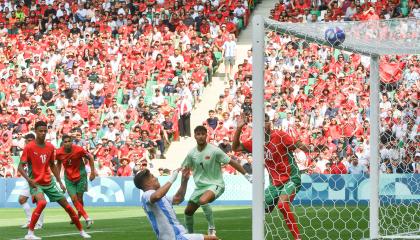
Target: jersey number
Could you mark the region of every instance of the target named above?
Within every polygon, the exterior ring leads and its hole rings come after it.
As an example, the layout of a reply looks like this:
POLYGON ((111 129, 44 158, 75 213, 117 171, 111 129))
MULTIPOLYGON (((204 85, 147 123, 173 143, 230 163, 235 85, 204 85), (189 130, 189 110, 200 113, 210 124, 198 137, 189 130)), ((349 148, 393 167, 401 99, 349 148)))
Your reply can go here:
POLYGON ((45 164, 46 163, 47 155, 45 154, 44 154, 40 155, 40 156, 42 164, 45 164))

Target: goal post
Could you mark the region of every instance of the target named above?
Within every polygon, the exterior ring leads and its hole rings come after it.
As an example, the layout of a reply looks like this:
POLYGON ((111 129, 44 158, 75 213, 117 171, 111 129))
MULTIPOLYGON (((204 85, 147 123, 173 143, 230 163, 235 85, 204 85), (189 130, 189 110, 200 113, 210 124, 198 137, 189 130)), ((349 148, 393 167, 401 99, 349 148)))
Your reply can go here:
MULTIPOLYGON (((380 74, 380 63, 384 57, 393 56, 402 56, 420 54, 420 28, 418 24, 420 20, 412 18, 356 22, 298 23, 285 23, 263 18, 262 16, 254 16, 252 27, 253 39, 252 43, 253 61, 252 84, 252 107, 253 179, 252 240, 271 239, 287 239, 293 236, 287 233, 291 227, 282 222, 283 217, 276 208, 277 216, 265 213, 265 207, 264 190, 270 185, 271 177, 270 170, 265 169, 264 138, 265 115, 267 102, 264 98, 265 94, 265 68, 269 61, 273 61, 276 67, 282 57, 267 56, 267 47, 275 45, 267 40, 266 33, 271 32, 299 39, 299 44, 326 46, 334 53, 336 52, 359 55, 369 66, 369 76, 366 80, 369 94, 368 99, 369 137, 368 141, 369 154, 368 158, 369 171, 366 176, 349 175, 342 177, 328 176, 321 174, 315 177, 303 173, 301 190, 307 190, 309 186, 306 181, 313 181, 312 194, 309 190, 297 195, 295 200, 297 207, 293 206, 301 233, 302 239, 315 238, 319 235, 311 236, 307 234, 319 234, 324 239, 338 238, 385 239, 390 235, 394 238, 404 237, 414 239, 420 239, 420 224, 418 215, 420 199, 409 200, 407 196, 403 196, 398 200, 388 196, 389 185, 381 185, 382 177, 380 170, 383 158, 380 152, 381 147, 384 143, 381 138, 384 134, 381 130, 383 122, 380 109, 382 93, 381 78, 386 78, 380 74), (340 197, 324 201, 323 193, 329 194, 327 189, 322 193, 316 192, 326 184, 337 189, 348 183, 348 187, 357 184, 364 184, 362 193, 359 189, 343 190, 342 194, 359 195, 359 199, 347 198, 342 201, 340 197), (338 27, 344 30, 346 38, 342 45, 332 46, 325 40, 324 35, 325 29, 338 27), (392 231, 387 228, 396 222, 380 223, 390 218, 399 218, 391 213, 404 214, 404 221, 412 221, 404 232, 399 230, 397 225, 392 231), (357 227, 357 233, 352 233, 348 228, 357 227), (331 210, 324 203, 328 202, 335 209, 331 210), (335 213, 340 218, 330 219, 335 213), (404 209, 400 211, 398 203, 403 205, 404 209), (320 232, 318 228, 330 228, 320 232)), ((420 184, 417 177, 401 175, 401 179, 395 177, 395 195, 398 195, 397 185, 400 180, 416 185, 416 189, 420 192, 420 184)), ((315 150, 321 155, 325 148, 325 144, 319 144, 315 150)), ((292 135, 297 132, 292 128, 286 131, 292 135)), ((403 153, 399 155, 400 162, 407 155, 403 153)), ((401 138, 399 142, 403 145, 407 138, 401 138)), ((343 145, 351 145, 348 138, 343 145)), ((309 88, 304 87, 305 92, 313 86, 308 83, 309 88)), ((400 153, 407 150, 402 146, 400 153)), ((272 53, 278 54, 277 48, 272 53)), ((295 105, 293 111, 298 111, 295 105)))

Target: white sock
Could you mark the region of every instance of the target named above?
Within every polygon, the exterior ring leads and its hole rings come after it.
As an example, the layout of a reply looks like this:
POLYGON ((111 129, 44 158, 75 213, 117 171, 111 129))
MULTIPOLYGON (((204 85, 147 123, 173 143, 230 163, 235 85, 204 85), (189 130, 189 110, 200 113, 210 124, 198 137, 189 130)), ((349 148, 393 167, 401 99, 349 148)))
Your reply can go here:
POLYGON ((26 202, 25 203, 21 205, 24 211, 26 216, 27 222, 30 222, 31 218, 31 209, 30 205, 26 202))
POLYGON ((30 230, 28 230, 28 235, 34 235, 34 232, 30 230))

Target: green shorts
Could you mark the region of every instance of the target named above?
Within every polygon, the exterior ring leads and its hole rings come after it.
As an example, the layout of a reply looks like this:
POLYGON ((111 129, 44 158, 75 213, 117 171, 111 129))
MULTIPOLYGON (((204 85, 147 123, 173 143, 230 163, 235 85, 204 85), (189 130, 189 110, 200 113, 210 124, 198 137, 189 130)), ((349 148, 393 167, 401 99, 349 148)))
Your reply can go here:
POLYGON ((285 184, 280 186, 275 186, 271 184, 270 185, 269 187, 265 189, 265 202, 266 208, 269 206, 273 206, 277 204, 280 195, 287 195, 289 196, 293 194, 297 194, 299 191, 301 186, 299 183, 299 185, 291 181, 290 181, 285 184))
POLYGON ((66 187, 69 195, 72 196, 76 195, 78 193, 82 193, 87 192, 88 187, 87 180, 87 175, 81 175, 79 180, 75 182, 71 181, 65 177, 64 178, 66 187))
POLYGON ((32 196, 36 195, 40 193, 47 195, 48 199, 49 197, 50 202, 56 202, 64 198, 66 198, 65 197, 62 191, 58 185, 57 187, 55 180, 51 181, 50 185, 42 186, 44 185, 37 185, 36 191, 35 188, 30 188, 30 192, 32 196))
POLYGON ((225 189, 226 188, 216 185, 209 185, 211 186, 196 188, 192 194, 189 201, 195 203, 195 204, 199 204, 199 200, 202 195, 207 191, 209 190, 213 192, 215 195, 215 200, 220 197, 223 193, 225 189))

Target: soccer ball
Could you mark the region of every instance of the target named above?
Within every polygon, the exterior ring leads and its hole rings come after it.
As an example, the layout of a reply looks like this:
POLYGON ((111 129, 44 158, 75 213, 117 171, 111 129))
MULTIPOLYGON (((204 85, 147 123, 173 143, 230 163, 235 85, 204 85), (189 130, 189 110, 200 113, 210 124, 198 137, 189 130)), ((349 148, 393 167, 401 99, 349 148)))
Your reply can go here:
POLYGON ((325 40, 330 44, 333 46, 337 46, 343 43, 345 39, 345 34, 344 30, 338 27, 330 27, 332 28, 328 28, 325 32, 325 40))

